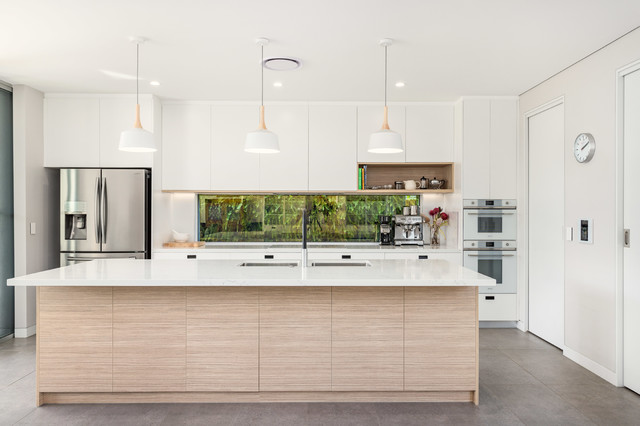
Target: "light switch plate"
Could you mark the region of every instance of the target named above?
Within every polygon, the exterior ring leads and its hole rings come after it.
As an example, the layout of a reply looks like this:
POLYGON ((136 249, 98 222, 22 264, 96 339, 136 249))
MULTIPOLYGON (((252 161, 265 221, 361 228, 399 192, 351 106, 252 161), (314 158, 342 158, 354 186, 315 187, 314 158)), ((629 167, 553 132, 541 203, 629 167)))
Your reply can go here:
POLYGON ((566 227, 566 240, 569 241, 573 241, 573 227, 566 227))
POLYGON ((593 244, 593 219, 579 219, 579 230, 578 241, 582 243, 593 244))
POLYGON ((30 234, 32 235, 36 235, 36 224, 35 222, 31 222, 30 225, 30 234))

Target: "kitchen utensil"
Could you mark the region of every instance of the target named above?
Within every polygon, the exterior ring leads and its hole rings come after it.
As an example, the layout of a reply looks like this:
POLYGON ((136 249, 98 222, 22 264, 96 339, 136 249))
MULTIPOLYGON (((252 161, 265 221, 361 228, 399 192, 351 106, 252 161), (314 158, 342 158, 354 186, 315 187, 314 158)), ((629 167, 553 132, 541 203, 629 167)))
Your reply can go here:
POLYGON ((403 181, 404 185, 404 188, 407 190, 414 190, 418 187, 420 186, 420 182, 412 180, 406 180, 408 181, 403 181))
POLYGON ((411 206, 404 206, 403 209, 403 215, 406 216, 407 216, 411 214, 411 206))
POLYGON ((420 180, 420 189, 428 189, 429 182, 428 181, 426 178, 426 177, 423 176, 420 180))
POLYGON ((432 189, 441 189, 443 188, 445 184, 445 180, 443 179, 438 179, 435 177, 429 181, 429 188, 432 189))
POLYGON ((403 182, 401 181, 395 181, 395 189, 403 189, 404 187, 403 182))

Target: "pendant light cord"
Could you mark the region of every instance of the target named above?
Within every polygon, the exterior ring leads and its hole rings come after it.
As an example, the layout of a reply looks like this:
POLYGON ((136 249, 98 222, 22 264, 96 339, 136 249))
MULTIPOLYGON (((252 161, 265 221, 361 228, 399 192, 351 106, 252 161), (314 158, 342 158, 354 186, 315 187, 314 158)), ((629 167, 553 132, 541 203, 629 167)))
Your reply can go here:
POLYGON ((261 105, 262 107, 264 103, 263 98, 264 100, 264 44, 262 44, 261 47, 261 98, 261 105))
POLYGON ((384 105, 386 108, 387 104, 387 47, 386 45, 384 46, 385 52, 385 62, 384 81, 384 105))
POLYGON ((136 104, 139 104, 139 48, 140 42, 136 43, 136 104))

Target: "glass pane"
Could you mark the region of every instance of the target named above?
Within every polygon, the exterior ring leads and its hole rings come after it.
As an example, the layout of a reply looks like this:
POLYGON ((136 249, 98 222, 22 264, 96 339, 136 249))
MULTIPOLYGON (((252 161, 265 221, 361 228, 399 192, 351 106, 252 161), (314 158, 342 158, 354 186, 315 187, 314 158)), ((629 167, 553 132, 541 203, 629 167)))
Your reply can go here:
POLYGON ((502 233, 502 217, 478 217, 478 233, 502 233))
POLYGON ((502 259, 478 259, 478 272, 484 275, 490 276, 495 279, 497 284, 502 284, 502 259))
POLYGON ((13 159, 12 112, 12 94, 7 91, 0 89, 0 338, 14 332, 14 288, 6 286, 6 279, 14 277, 14 248, 13 229, 14 225, 13 212, 13 159))
POLYGON ((302 239, 302 209, 306 207, 309 212, 309 241, 318 242, 375 242, 379 239, 378 224, 378 216, 400 214, 404 205, 419 205, 419 195, 296 195, 284 194, 262 195, 216 195, 200 194, 199 201, 200 241, 215 242, 296 242, 302 239))

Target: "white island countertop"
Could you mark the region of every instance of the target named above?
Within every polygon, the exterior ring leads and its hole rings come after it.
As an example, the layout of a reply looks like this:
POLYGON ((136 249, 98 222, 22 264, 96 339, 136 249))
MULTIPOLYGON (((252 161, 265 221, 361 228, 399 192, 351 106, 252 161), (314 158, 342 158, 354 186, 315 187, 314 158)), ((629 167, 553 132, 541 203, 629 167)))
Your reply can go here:
MULTIPOLYGON (((45 271, 7 280, 9 286, 217 286, 492 286, 496 284, 494 279, 444 260, 366 260, 368 266, 310 266, 303 268, 297 263, 293 266, 238 266, 243 262, 236 260, 147 260, 110 259, 98 260, 45 271)), ((328 263, 361 263, 366 261, 333 261, 328 263)), ((280 261, 260 261, 255 263, 283 263, 280 261)))

